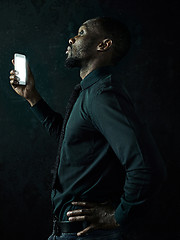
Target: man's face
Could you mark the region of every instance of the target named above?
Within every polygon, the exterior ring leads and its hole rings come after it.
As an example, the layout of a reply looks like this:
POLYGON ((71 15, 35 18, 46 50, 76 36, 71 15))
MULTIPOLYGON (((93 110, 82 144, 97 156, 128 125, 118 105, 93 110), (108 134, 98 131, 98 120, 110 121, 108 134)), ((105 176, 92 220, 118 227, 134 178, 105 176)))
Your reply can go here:
POLYGON ((97 56, 97 52, 96 48, 98 44, 98 40, 99 40, 96 28, 92 27, 92 25, 91 20, 90 20, 86 22, 79 28, 78 33, 79 34, 69 40, 69 45, 66 52, 67 56, 65 64, 65 66, 69 68, 78 67, 82 67, 86 64, 91 60, 97 56))

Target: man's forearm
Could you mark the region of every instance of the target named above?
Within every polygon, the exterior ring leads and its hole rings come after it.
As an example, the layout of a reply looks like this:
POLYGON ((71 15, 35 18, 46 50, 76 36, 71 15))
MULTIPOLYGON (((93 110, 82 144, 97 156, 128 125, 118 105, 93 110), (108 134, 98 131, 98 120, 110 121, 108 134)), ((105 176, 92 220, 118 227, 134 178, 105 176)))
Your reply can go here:
POLYGON ((55 137, 58 142, 59 139, 61 130, 63 121, 62 115, 52 110, 46 102, 41 98, 41 99, 34 104, 31 108, 32 112, 33 112, 50 135, 55 137))

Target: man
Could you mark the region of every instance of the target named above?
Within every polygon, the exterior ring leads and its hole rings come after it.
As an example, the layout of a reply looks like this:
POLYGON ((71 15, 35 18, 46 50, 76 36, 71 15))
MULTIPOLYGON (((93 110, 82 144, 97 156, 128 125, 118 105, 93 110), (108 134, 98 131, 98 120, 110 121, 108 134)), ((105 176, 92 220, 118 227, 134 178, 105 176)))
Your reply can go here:
POLYGON ((66 66, 70 68, 76 67, 80 69, 81 82, 76 88, 68 104, 64 122, 62 116, 51 109, 44 101, 36 90, 33 76, 28 66, 28 78, 26 86, 19 86, 15 70, 11 71, 10 82, 13 89, 30 103, 33 111, 50 134, 60 139, 52 192, 52 201, 54 212, 54 230, 52 236, 48 239, 72 239, 99 239, 118 240, 122 239, 122 233, 133 229, 144 222, 148 225, 152 204, 165 175, 163 162, 157 149, 145 125, 138 119, 130 99, 122 85, 115 87, 112 68, 128 51, 130 44, 130 37, 127 28, 118 21, 110 18, 103 17, 89 20, 82 24, 78 31, 78 35, 70 39, 67 52, 66 66))

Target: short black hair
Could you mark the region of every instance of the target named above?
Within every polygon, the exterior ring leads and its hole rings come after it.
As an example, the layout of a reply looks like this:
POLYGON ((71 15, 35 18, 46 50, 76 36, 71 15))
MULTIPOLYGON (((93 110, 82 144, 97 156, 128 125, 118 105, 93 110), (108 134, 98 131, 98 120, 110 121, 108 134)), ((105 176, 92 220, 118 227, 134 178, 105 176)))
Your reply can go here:
POLYGON ((122 57, 126 55, 129 49, 131 44, 131 40, 130 33, 126 25, 120 21, 116 19, 109 17, 97 17, 91 20, 93 20, 96 22, 104 34, 105 39, 106 38, 110 38, 113 42, 113 50, 114 50, 112 59, 112 63, 115 64, 119 61, 120 61, 122 57))

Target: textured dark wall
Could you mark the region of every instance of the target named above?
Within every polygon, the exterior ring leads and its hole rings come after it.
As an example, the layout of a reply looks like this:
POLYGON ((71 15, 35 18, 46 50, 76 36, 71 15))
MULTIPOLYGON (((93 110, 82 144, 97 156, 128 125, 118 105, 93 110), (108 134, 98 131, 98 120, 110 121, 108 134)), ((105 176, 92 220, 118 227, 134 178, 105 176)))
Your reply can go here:
POLYGON ((177 218, 180 206, 180 166, 177 153, 178 147, 178 135, 177 130, 179 123, 177 102, 178 89, 176 81, 178 77, 179 65, 178 60, 180 51, 178 38, 179 26, 179 12, 178 1, 152 1, 128 0, 124 1, 106 0, 89 1, 81 0, 51 0, 4 0, 0 0, 0 134, 0 239, 4 240, 17 239, 21 240, 40 239, 46 239, 51 230, 50 178, 50 169, 56 157, 56 142, 50 138, 33 115, 27 103, 12 90, 9 84, 9 72, 12 68, 11 60, 15 52, 26 54, 35 78, 37 88, 46 101, 57 111, 63 113, 69 95, 74 85, 80 80, 77 70, 68 70, 64 68, 65 52, 68 38, 76 34, 78 27, 87 19, 102 15, 115 16, 123 20, 128 26, 132 34, 132 48, 117 69, 119 76, 123 79, 133 98, 138 111, 149 125, 166 163, 168 170, 168 179, 162 197, 162 211, 167 221, 167 226, 164 230, 166 237, 169 233, 170 239, 179 239, 178 234, 172 235, 178 222, 177 218))

